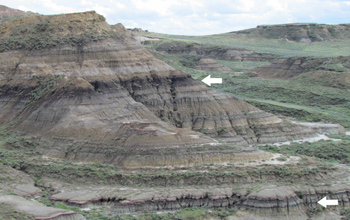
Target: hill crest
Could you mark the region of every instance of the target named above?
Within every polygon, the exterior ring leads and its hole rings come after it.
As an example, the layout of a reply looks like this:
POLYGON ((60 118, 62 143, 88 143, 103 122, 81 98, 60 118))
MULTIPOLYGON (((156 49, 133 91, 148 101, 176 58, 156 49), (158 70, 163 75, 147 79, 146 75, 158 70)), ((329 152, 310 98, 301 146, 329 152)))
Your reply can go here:
POLYGON ((350 24, 342 24, 334 25, 311 23, 292 23, 288 24, 268 25, 260 25, 255 28, 238 31, 228 33, 233 34, 246 35, 252 37, 261 37, 271 39, 283 39, 288 41, 292 41, 304 43, 309 43, 319 41, 340 39, 349 38, 350 36, 350 24))

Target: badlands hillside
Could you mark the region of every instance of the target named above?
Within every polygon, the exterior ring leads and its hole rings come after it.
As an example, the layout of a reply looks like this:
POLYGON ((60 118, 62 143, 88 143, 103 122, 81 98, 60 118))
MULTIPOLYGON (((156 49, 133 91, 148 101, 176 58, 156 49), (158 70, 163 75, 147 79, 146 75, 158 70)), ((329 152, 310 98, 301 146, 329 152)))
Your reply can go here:
MULTIPOLYGON (((155 57, 162 56, 153 48, 145 49, 140 43, 139 36, 125 29, 121 24, 110 26, 100 14, 89 12, 46 16, 40 15, 13 19, 0 24, 0 189, 0 218, 5 219, 307 219, 313 216, 323 219, 345 215, 349 201, 348 165, 321 160, 308 154, 290 155, 286 152, 273 152, 273 143, 317 137, 319 132, 343 135, 345 131, 341 125, 315 127, 291 121, 260 109, 230 94, 215 91, 194 78, 191 74, 176 68, 155 57), (341 208, 325 211, 316 203, 326 195, 339 199, 341 208)), ((198 47, 205 59, 195 57, 194 62, 178 62, 186 68, 203 71, 217 70, 235 75, 235 70, 213 60, 218 56, 226 57, 225 53, 207 53, 205 46, 193 43, 193 48, 198 47)), ((239 49, 243 60, 275 63, 277 55, 239 49)), ((184 50, 166 49, 168 55, 186 55, 186 45, 184 50)), ((348 139, 339 141, 341 146, 348 144, 348 139)), ((266 66, 261 72, 270 72, 266 66)))

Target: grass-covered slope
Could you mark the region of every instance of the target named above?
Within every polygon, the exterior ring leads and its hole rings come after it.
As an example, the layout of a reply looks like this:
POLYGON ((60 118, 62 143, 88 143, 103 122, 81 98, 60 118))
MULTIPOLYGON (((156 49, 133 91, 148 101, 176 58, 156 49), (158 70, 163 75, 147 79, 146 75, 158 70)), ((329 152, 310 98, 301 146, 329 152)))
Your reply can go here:
MULTIPOLYGON (((200 58, 205 58, 207 55, 200 52, 199 48, 216 48, 216 51, 229 48, 235 49, 239 48, 246 51, 252 50, 256 52, 266 52, 271 54, 266 54, 269 59, 276 57, 271 63, 267 60, 263 62, 259 61, 241 61, 223 60, 221 56, 216 57, 216 62, 232 69, 235 73, 227 73, 211 72, 212 77, 223 77, 223 84, 212 86, 217 90, 232 94, 251 103, 256 106, 271 113, 294 117, 300 120, 313 121, 319 121, 339 123, 348 128, 350 127, 350 95, 349 91, 350 85, 350 71, 349 67, 350 57, 341 55, 350 55, 348 39, 338 39, 334 41, 327 40, 308 44, 291 41, 281 41, 276 39, 249 37, 237 34, 233 35, 228 34, 196 37, 192 36, 174 36, 149 33, 142 33, 154 37, 160 37, 160 41, 153 41, 146 45, 154 55, 174 67, 191 73, 192 77, 200 81, 210 73, 195 69, 196 64, 200 58), (175 49, 179 51, 187 50, 191 47, 195 54, 181 53, 173 53, 175 49), (283 56, 290 56, 284 59, 283 56)), ((266 53, 260 53, 263 57, 266 53)))
POLYGON ((345 55, 349 55, 350 47, 350 39, 345 37, 337 39, 331 39, 309 43, 301 43, 290 40, 289 42, 285 39, 265 38, 261 36, 249 36, 242 34, 234 34, 230 33, 204 36, 194 36, 172 35, 161 34, 157 33, 145 32, 142 35, 151 37, 164 39, 169 41, 180 40, 189 43, 195 43, 214 46, 223 46, 233 48, 237 48, 246 49, 261 53, 277 54, 284 57, 303 56, 322 56, 333 57, 345 55))

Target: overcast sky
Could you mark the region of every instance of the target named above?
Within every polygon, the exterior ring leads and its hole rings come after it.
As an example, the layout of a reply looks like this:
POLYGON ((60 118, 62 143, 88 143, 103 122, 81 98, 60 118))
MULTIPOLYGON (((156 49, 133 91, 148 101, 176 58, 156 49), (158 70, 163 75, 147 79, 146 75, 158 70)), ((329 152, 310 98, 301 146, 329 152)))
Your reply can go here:
POLYGON ((323 23, 329 24, 350 23, 350 0, 62 0, 58 1, 52 0, 0 0, 0 4, 26 11, 31 11, 43 14, 56 14, 94 10, 105 16, 109 24, 121 23, 128 28, 140 27, 140 28, 154 32, 184 35, 201 35, 222 33, 256 27, 261 24, 274 24, 304 22, 323 23))

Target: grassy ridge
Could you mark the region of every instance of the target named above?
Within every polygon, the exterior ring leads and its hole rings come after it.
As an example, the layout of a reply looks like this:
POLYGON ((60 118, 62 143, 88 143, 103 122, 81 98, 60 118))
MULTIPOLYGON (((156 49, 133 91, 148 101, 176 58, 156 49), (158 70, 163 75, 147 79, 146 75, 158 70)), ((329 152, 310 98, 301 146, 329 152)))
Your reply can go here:
POLYGON ((224 46, 234 48, 239 48, 251 50, 257 52, 275 54, 286 57, 303 56, 315 56, 328 57, 345 56, 350 55, 350 39, 344 39, 333 41, 326 41, 314 42, 310 44, 297 43, 297 42, 278 39, 269 39, 254 37, 249 38, 245 36, 226 34, 202 36, 191 36, 173 35, 169 35, 154 33, 143 33, 146 36, 171 40, 182 40, 188 42, 196 43, 215 46, 224 46))

